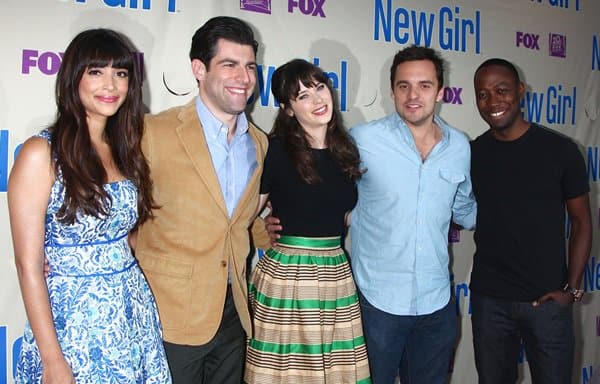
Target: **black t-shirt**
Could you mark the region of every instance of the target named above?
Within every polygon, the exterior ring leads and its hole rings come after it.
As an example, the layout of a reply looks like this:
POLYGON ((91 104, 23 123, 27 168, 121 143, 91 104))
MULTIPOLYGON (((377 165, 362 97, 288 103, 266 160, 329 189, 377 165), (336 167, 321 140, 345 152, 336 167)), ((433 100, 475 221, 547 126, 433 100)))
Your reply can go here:
POLYGON ((353 208, 357 200, 357 192, 355 184, 333 159, 329 149, 312 149, 317 171, 323 181, 314 185, 309 185, 303 181, 285 150, 284 146, 279 138, 271 138, 265 160, 261 183, 260 194, 268 193, 273 209, 273 215, 279 218, 283 227, 282 235, 314 237, 342 236, 345 230, 344 219, 345 213, 353 208))
POLYGON ((470 287, 475 292, 493 297, 516 301, 531 301, 548 292, 562 288, 567 278, 565 231, 565 201, 586 194, 589 190, 584 160, 575 143, 568 137, 536 124, 531 124, 529 130, 515 141, 505 142, 494 139, 489 130, 471 143, 471 172, 473 188, 478 207, 475 235, 476 248, 470 287))

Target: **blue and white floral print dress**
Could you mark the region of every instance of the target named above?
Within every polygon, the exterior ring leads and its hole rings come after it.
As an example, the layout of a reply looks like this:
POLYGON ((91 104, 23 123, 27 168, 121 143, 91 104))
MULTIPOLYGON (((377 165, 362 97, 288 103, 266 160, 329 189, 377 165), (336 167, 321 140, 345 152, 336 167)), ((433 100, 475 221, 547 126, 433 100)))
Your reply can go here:
MULTIPOLYGON (((128 233, 137 220, 137 189, 130 180, 117 181, 103 186, 113 201, 108 216, 99 218, 86 215, 78 215, 78 220, 70 226, 58 221, 56 215, 64 200, 64 188, 59 175, 53 185, 46 214, 45 229, 45 254, 51 269, 47 282, 55 329, 64 356, 71 366, 77 384, 171 383, 171 379, 163 346, 158 313, 152 293, 128 245, 128 233)), ((41 383, 42 365, 39 353, 31 328, 27 322, 15 377, 15 383, 41 383)), ((38 135, 49 140, 50 136, 47 130, 38 135)))

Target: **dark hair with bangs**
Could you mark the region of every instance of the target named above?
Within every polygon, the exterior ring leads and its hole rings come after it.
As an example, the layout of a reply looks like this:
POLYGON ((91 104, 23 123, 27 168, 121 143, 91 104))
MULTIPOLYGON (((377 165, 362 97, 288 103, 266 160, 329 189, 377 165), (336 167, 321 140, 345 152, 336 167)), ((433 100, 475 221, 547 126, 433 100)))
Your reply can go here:
POLYGON ((343 121, 338 106, 336 94, 331 85, 331 81, 325 72, 314 64, 302 59, 294 59, 281 66, 274 72, 271 82, 271 90, 280 107, 270 136, 280 137, 290 157, 301 177, 307 184, 315 184, 321 181, 316 169, 307 135, 295 116, 290 116, 286 111, 290 108, 290 101, 296 99, 300 90, 300 82, 309 89, 320 83, 326 84, 332 96, 333 111, 332 118, 328 124, 325 142, 334 159, 348 176, 353 180, 359 179, 362 173, 359 168, 360 160, 358 151, 343 125, 343 121))
POLYGON ((105 29, 91 29, 79 33, 71 42, 65 51, 56 80, 55 96, 57 107, 57 118, 50 128, 52 153, 55 160, 55 171, 60 175, 65 186, 65 200, 58 212, 59 221, 71 224, 77 219, 77 213, 97 216, 106 215, 112 202, 103 185, 108 182, 107 175, 100 158, 92 144, 86 117, 86 111, 79 94, 79 84, 87 68, 102 68, 107 66, 128 70, 128 91, 124 102, 116 113, 108 118, 103 137, 110 147, 115 164, 123 175, 134 182, 138 190, 138 225, 151 217, 154 204, 151 194, 152 185, 149 174, 149 168, 141 150, 141 139, 143 132, 142 70, 136 57, 133 47, 126 38, 113 30, 105 29))

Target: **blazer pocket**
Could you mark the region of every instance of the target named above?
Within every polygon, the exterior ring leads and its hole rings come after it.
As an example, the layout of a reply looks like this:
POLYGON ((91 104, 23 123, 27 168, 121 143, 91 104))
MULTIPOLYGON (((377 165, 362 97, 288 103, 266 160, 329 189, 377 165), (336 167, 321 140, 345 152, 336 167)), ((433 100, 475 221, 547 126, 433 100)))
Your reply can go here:
POLYGON ((193 268, 191 264, 171 259, 167 257, 150 255, 147 254, 140 258, 140 265, 149 283, 157 303, 162 326, 165 330, 174 329, 181 329, 186 325, 191 297, 191 280, 193 268))

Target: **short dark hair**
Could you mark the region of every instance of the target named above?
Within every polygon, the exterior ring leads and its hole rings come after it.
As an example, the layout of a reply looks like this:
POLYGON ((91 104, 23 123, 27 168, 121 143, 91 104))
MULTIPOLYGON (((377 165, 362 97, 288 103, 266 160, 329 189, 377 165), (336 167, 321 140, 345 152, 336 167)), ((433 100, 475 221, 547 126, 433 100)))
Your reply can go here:
POLYGON ((515 66, 510 62, 504 59, 500 58, 492 58, 485 61, 481 64, 479 66, 475 71, 474 78, 476 77, 478 72, 482 69, 486 67, 493 66, 499 66, 504 68, 508 70, 513 76, 516 84, 520 83, 520 77, 518 72, 515 66))
POLYGON ((398 66, 402 63, 410 61, 429 60, 434 64, 436 71, 436 75, 439 85, 440 90, 444 84, 444 61, 438 53, 433 49, 427 47, 412 45, 397 52, 394 57, 392 65, 390 69, 390 77, 391 87, 394 88, 395 73, 398 66))
POLYGON ((256 56, 259 43, 254 39, 254 35, 253 31, 247 23, 237 18, 225 16, 219 16, 210 19, 196 31, 193 37, 189 56, 191 60, 198 59, 209 69, 210 62, 216 53, 216 48, 219 39, 223 39, 244 45, 251 45, 256 56))

